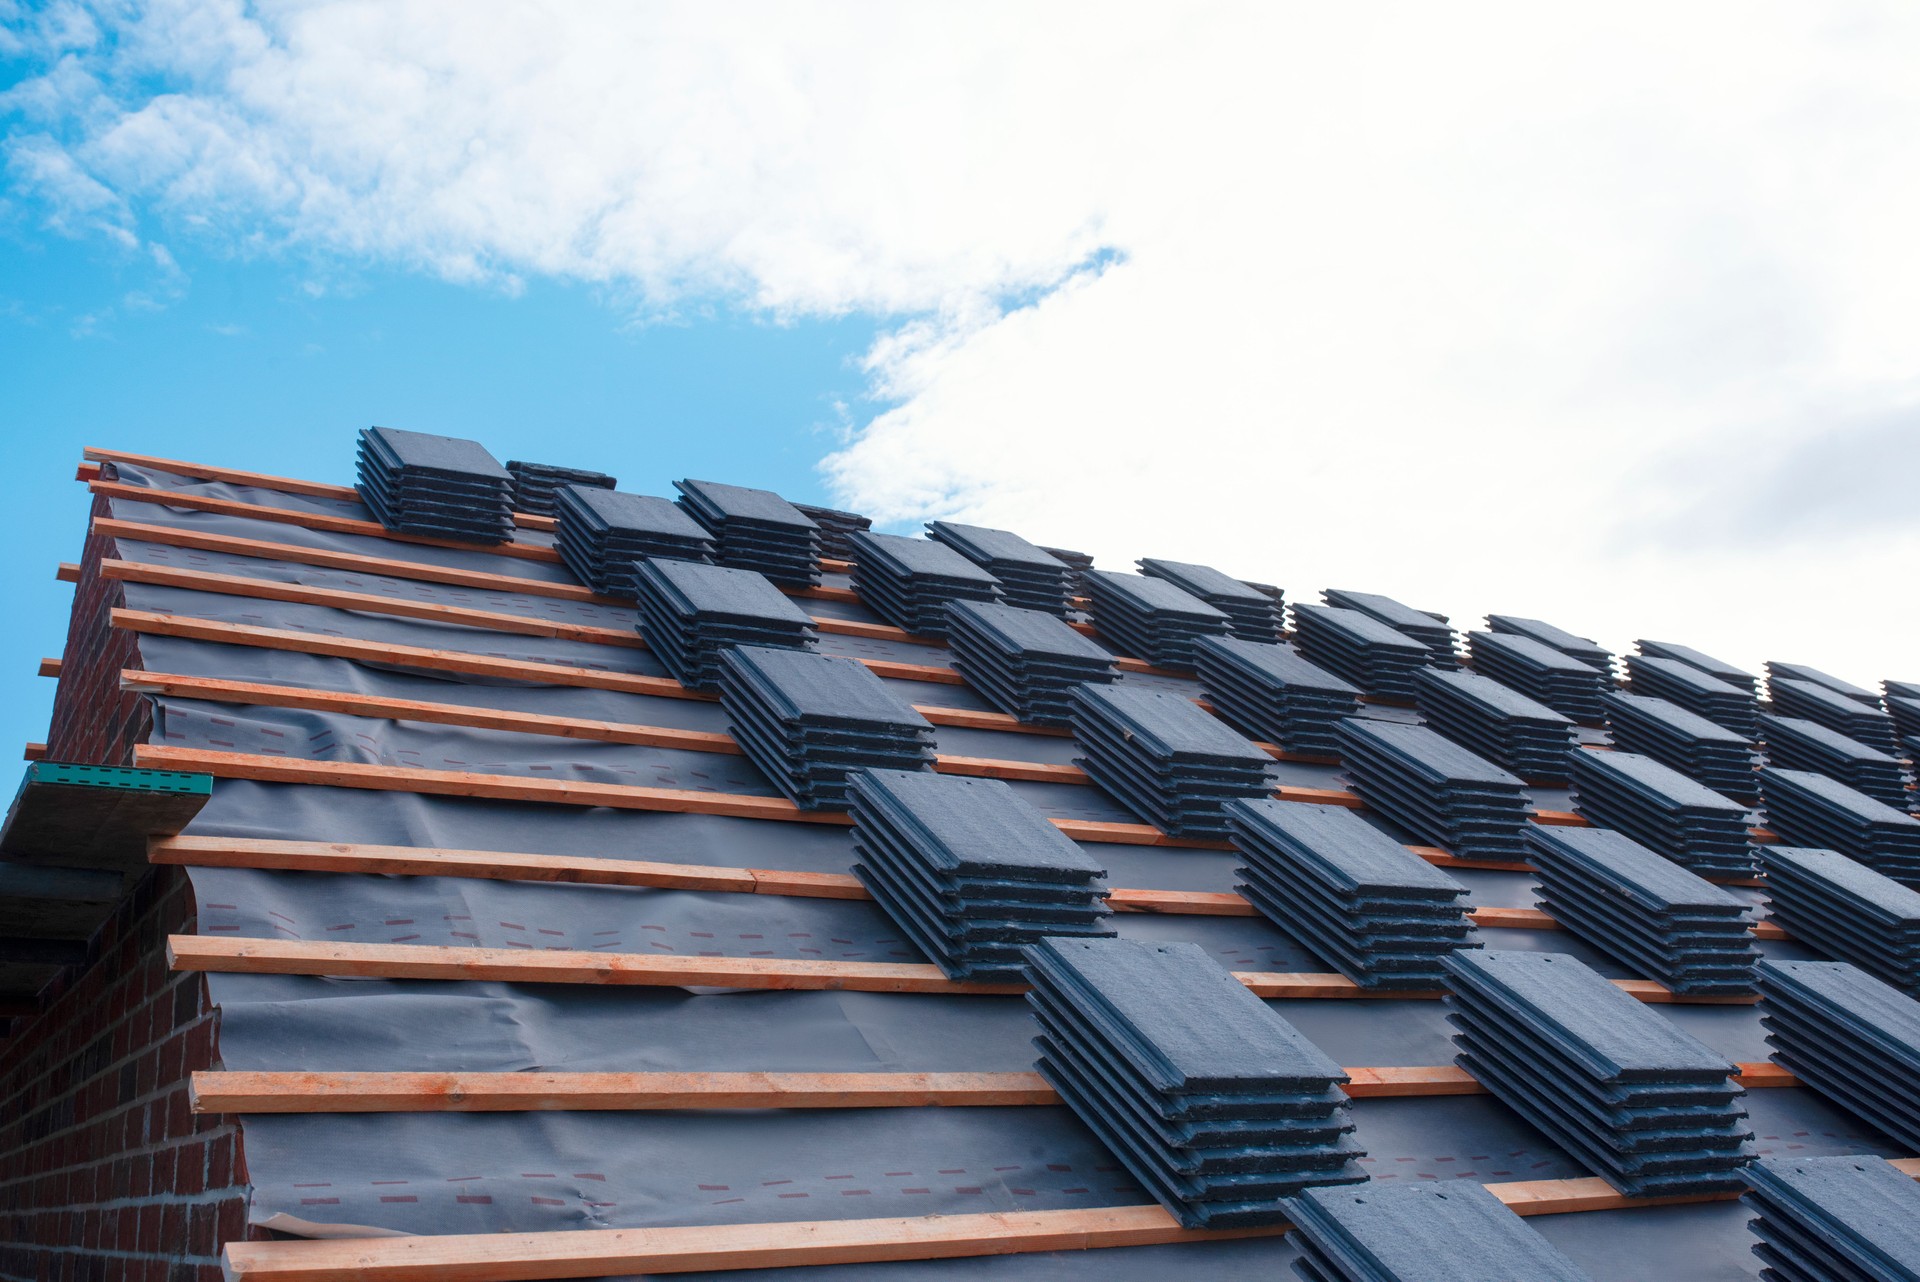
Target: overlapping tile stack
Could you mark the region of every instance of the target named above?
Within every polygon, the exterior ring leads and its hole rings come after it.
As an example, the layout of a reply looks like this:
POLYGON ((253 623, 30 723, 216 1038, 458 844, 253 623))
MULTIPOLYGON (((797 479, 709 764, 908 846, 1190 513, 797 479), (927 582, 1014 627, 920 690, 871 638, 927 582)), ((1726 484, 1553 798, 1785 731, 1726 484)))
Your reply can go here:
POLYGON ((1297 602, 1291 607, 1295 631, 1293 640, 1300 653, 1316 665, 1343 678, 1369 695, 1411 702, 1415 695, 1414 675, 1433 661, 1430 647, 1361 612, 1297 602))
POLYGON ((857 513, 805 504, 795 503, 794 508, 813 522, 819 529, 822 556, 842 560, 851 560, 853 556, 852 534, 871 529, 871 519, 857 513))
POLYGON ((722 651, 721 701, 737 743, 779 790, 803 809, 847 808, 848 774, 863 768, 923 770, 933 767, 933 726, 890 691, 880 679, 856 660, 790 650, 732 647, 722 651))
POLYGON ((1184 671, 1193 669, 1195 644, 1202 636, 1227 634, 1229 621, 1228 615, 1164 580, 1135 574, 1090 570, 1083 577, 1090 601, 1092 622, 1101 637, 1125 656, 1141 659, 1158 667, 1184 671))
POLYGON ((1474 671, 1492 679, 1576 721, 1596 725, 1603 719, 1602 695, 1613 686, 1610 677, 1585 662, 1526 636, 1475 631, 1468 634, 1468 644, 1474 671))
POLYGON ((1643 975, 1682 995, 1736 995, 1753 991, 1752 968, 1759 955, 1750 930, 1751 906, 1618 832, 1606 828, 1534 827, 1528 830, 1542 906, 1567 931, 1643 975))
POLYGON ((1705 673, 1745 694, 1751 699, 1759 697, 1758 681, 1753 675, 1738 667, 1683 644, 1642 639, 1635 643, 1640 654, 1682 663, 1705 673))
POLYGON ((516 512, 555 516, 555 504, 560 490, 569 486, 612 490, 618 485, 615 477, 596 471, 514 460, 505 465, 512 478, 512 504, 516 512))
POLYGON ((1267 795, 1273 758, 1179 693, 1118 684, 1079 686, 1073 691, 1071 721, 1077 742, 1087 755, 1079 762, 1097 785, 1142 819, 1178 836, 1219 837, 1227 831, 1222 805, 1234 797, 1267 795))
POLYGON ((1350 1184, 1366 1180, 1340 1084, 1348 1080, 1342 1069, 1195 945, 1055 938, 1029 948, 1030 1005, 1040 1028, 1038 1069, 1083 1123, 1099 1137, 1142 1185, 1188 1228, 1215 1228, 1284 1223, 1286 1198, 1311 1185, 1350 1184))
POLYGON ((1369 1183, 1364 1189, 1308 1189, 1289 1205, 1301 1254, 1293 1269, 1304 1282, 1592 1282, 1582 1270, 1482 1185, 1469 1179, 1452 1179, 1430 1183, 1408 1184, 1369 1183))
POLYGON ((1764 665, 1769 685, 1776 680, 1795 680, 1810 683, 1876 709, 1880 707, 1881 699, 1878 694, 1821 670, 1808 665, 1770 660, 1764 665))
POLYGON ((889 770, 858 770, 849 781, 857 863, 852 870, 892 919, 951 979, 1019 981, 1023 976, 1022 947, 1049 936, 1111 936, 1102 867, 1002 781, 889 770))
POLYGON ((682 685, 707 692, 720 689, 723 651, 743 645, 764 649, 811 650, 817 639, 814 620, 762 576, 750 571, 685 561, 647 560, 634 562, 639 613, 638 629, 649 649, 682 685))
POLYGON ((1136 563, 1143 574, 1165 580, 1228 615, 1230 635, 1250 641, 1268 643, 1277 642, 1281 629, 1281 599, 1209 566, 1155 558, 1142 558, 1136 563))
POLYGON ((1762 1021, 1775 1061, 1832 1104, 1866 1122, 1909 1153, 1920 1152, 1920 1003, 1850 963, 1767 960, 1757 966, 1762 1021))
POLYGON ((1225 808, 1235 844, 1246 858, 1237 891, 1279 927, 1364 988, 1431 990, 1445 986, 1444 955, 1458 948, 1477 947, 1464 886, 1346 808, 1264 799, 1232 801, 1225 808))
POLYGON ((1610 737, 1617 749, 1650 757, 1728 797, 1752 803, 1759 791, 1752 744, 1745 737, 1675 703, 1649 695, 1609 692, 1603 699, 1610 737))
POLYGON ((1457 1063, 1515 1112, 1621 1191, 1635 1197, 1704 1193, 1742 1188, 1739 1169, 1753 1154, 1734 1064, 1573 957, 1563 954, 1505 951, 1460 951, 1446 959, 1452 982, 1449 1017, 1456 1029, 1457 1063))
POLYGON ((1679 660, 1656 655, 1629 655, 1626 660, 1632 693, 1670 702, 1744 738, 1757 738, 1757 708, 1754 698, 1747 690, 1728 683, 1697 667, 1679 660))
POLYGON ((1920 893, 1834 851, 1770 845, 1759 850, 1760 863, 1766 874, 1772 918, 1794 938, 1834 959, 1852 962, 1912 995, 1920 995, 1920 893))
POLYGON ((1532 815, 1531 799, 1520 779, 1423 726, 1350 718, 1339 723, 1335 731, 1352 786, 1368 806, 1407 831, 1419 842, 1437 845, 1456 856, 1518 864, 1526 860, 1524 830, 1532 815))
POLYGON ((1332 607, 1359 611, 1426 645, 1431 653, 1431 661, 1448 667, 1458 662, 1455 635, 1446 616, 1416 609, 1384 595, 1338 589, 1325 589, 1322 594, 1325 603, 1332 607))
POLYGON ((555 504, 556 548, 569 569, 595 592, 632 599, 635 595, 635 562, 649 557, 690 562, 711 562, 715 550, 708 532, 676 504, 668 499, 590 487, 566 487, 560 491, 555 504))
POLYGON ((1068 566, 1069 571, 1067 584, 1070 596, 1082 596, 1085 592, 1084 575, 1094 567, 1094 558, 1089 554, 1068 549, 1042 546, 1041 550, 1068 566))
POLYGON ((380 427, 360 430, 357 457, 357 487, 360 497, 383 527, 406 533, 469 543, 496 544, 513 539, 512 477, 487 450, 475 441, 380 427))
POLYGON ((1563 782, 1568 776, 1567 753, 1576 750, 1574 724, 1568 717, 1490 678, 1465 669, 1454 670, 1429 667, 1416 676, 1416 703, 1428 727, 1529 782, 1563 782))
POLYGON ((1818 723, 1800 718, 1765 715, 1761 720, 1768 764, 1781 768, 1823 774, 1892 807, 1908 810, 1910 799, 1904 768, 1899 758, 1818 723))
POLYGON ((1883 704, 1895 725, 1897 734, 1907 741, 1920 736, 1920 684, 1888 680, 1883 683, 1884 695, 1883 704))
POLYGON ((1081 684, 1110 682, 1119 675, 1111 654, 1050 613, 963 599, 947 605, 947 637, 954 665, 972 688, 998 709, 1031 724, 1064 727, 1070 723, 1071 691, 1081 684))
POLYGON ((1489 631, 1496 634, 1521 636, 1541 643, 1590 665, 1608 676, 1612 676, 1613 654, 1588 638, 1577 635, 1539 619, 1503 614, 1490 614, 1486 616, 1489 631))
POLYGON ((1761 1275, 1770 1282, 1826 1282, 1843 1279, 1870 1282, 1901 1282, 1920 1277, 1920 1182, 1879 1156, 1867 1154, 1835 1156, 1765 1158, 1750 1164, 1742 1172, 1750 1188, 1742 1200, 1758 1215, 1749 1225, 1758 1239, 1752 1250, 1766 1266, 1761 1275))
POLYGON ((864 531, 851 537, 854 550, 853 586, 863 603, 892 625, 919 635, 938 638, 946 636, 948 603, 961 600, 992 603, 1001 599, 1001 587, 996 578, 950 547, 931 540, 864 531))
POLYGON ((1868 705, 1814 683, 1777 677, 1769 682, 1772 709, 1776 714, 1813 721, 1857 741, 1884 750, 1894 748, 1897 736, 1892 718, 1877 705, 1868 705))
POLYGON ((754 570, 783 586, 808 588, 820 584, 821 537, 819 527, 785 499, 769 491, 690 479, 674 482, 682 497, 677 501, 713 537, 718 563, 735 568, 754 570))
POLYGON ((1766 767, 1760 775, 1768 827, 1789 844, 1835 850, 1904 884, 1920 885, 1920 821, 1906 812, 1883 804, 1824 775, 1766 767))
POLYGON ((1333 727, 1340 719, 1360 712, 1360 689, 1315 665, 1286 644, 1252 642, 1235 637, 1205 637, 1195 647, 1196 668, 1201 690, 1219 717, 1257 740, 1275 743, 1292 752, 1332 756, 1338 754, 1333 727))
POLYGON ((935 520, 925 526, 931 539, 950 547, 991 575, 999 583, 1006 605, 1063 616, 1067 613, 1071 567, 1032 543, 1008 531, 935 520))
POLYGON ((1616 829, 1692 872, 1708 878, 1737 879, 1752 876, 1751 838, 1746 808, 1649 757, 1619 751, 1572 754, 1574 810, 1601 827, 1616 829))

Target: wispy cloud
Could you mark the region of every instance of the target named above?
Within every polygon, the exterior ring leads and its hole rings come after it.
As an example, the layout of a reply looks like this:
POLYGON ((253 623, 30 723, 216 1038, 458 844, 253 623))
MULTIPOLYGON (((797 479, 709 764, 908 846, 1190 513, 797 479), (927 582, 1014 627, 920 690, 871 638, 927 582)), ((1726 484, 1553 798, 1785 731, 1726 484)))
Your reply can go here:
POLYGON ((869 312, 890 323, 866 361, 871 397, 824 466, 843 500, 895 522, 954 513, 1085 546, 1111 562, 1153 553, 1205 560, 1309 594, 1326 584, 1377 588, 1470 618, 1491 608, 1545 615, 1614 643, 1658 631, 1755 663, 1786 601, 1822 592, 1849 610, 1796 616, 1799 653, 1864 678, 1899 663, 1919 609, 1897 592, 1920 542, 1881 455, 1904 449, 1920 368, 1911 336, 1920 306, 1920 175, 1910 157, 1920 129, 1920 11, 1904 4, 1328 5, 493 5, 484 24, 449 0, 269 6, 154 0, 15 22, 44 66, 11 94, 10 174, 64 228, 303 257, 319 290, 378 262, 508 291, 537 276, 590 282, 629 317, 696 316, 717 303, 776 319, 869 312))

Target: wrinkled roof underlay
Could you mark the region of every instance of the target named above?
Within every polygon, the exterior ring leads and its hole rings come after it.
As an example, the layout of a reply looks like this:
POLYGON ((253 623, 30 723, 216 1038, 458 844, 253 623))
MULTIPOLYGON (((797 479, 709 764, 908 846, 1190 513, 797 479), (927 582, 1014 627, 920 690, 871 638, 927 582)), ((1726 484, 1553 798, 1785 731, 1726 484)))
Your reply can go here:
MULTIPOLYGON (((136 764, 215 775, 213 797, 182 836, 155 842, 152 859, 188 867, 199 907, 198 934, 173 940, 175 965, 207 972, 225 1071, 198 1082, 199 1108, 242 1115, 254 1224, 299 1239, 230 1247, 238 1277, 416 1277, 608 1277, 691 1270, 729 1279, 777 1263, 794 1279, 1245 1279, 1282 1277, 1298 1248, 1274 1229, 1213 1237, 1181 1229, 1034 1072, 1033 1023, 1018 985, 958 983, 928 964, 861 886, 844 814, 796 809, 741 753, 719 703, 670 679, 635 634, 636 610, 583 589, 554 553, 551 519, 520 514, 512 543, 473 549, 383 531, 349 490, 91 450, 110 554, 99 569, 125 587, 115 625, 137 635, 141 669, 124 679, 154 701, 154 734, 136 764)), ((1374 1181, 1471 1180, 1485 1185, 1595 1278, 1753 1278, 1747 1208, 1724 1197, 1669 1206, 1626 1199, 1456 1069, 1451 1028, 1438 992, 1364 993, 1234 894, 1242 857, 1223 841, 1163 837, 1088 783, 1073 738, 996 713, 957 676, 946 649, 883 624, 856 599, 844 564, 828 560, 820 587, 787 591, 819 623, 819 652, 856 658, 935 725, 938 771, 1003 780, 1106 868, 1122 938, 1198 945, 1344 1067, 1365 1168, 1374 1181)), ((1905 1155, 1811 1090, 1774 1067, 1751 998, 1682 999, 1571 936, 1537 908, 1531 873, 1425 848, 1362 805, 1336 760, 1268 748, 1278 798, 1348 807, 1465 883, 1486 947, 1573 954, 1741 1068, 1759 1153, 1905 1155)), ((1123 657, 1118 685, 1199 697, 1193 678, 1123 657)), ((1539 823, 1578 825, 1566 791, 1531 787, 1539 823)), ((1758 946, 1772 959, 1820 956, 1764 928, 1758 946)), ((1363 716, 1412 723, 1412 709, 1369 699, 1363 716)))

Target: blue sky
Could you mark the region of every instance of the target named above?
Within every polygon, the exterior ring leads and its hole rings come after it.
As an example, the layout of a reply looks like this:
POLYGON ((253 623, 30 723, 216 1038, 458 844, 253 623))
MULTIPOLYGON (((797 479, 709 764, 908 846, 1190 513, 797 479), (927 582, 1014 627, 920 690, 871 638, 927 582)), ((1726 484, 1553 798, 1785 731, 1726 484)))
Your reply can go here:
POLYGON ((633 325, 589 288, 537 281, 518 296, 394 271, 367 270, 316 298, 306 289, 311 276, 278 258, 185 257, 178 275, 157 280, 152 264, 109 243, 66 237, 18 218, 0 239, 0 368, 13 539, 2 573, 10 623, 0 637, 0 743, 8 752, 45 737, 54 682, 34 676, 40 656, 60 654, 72 588, 53 579, 56 562, 79 558, 88 497, 72 476, 83 446, 98 445, 351 485, 356 430, 377 423, 480 439, 500 458, 524 457, 611 471, 628 487, 660 494, 679 476, 721 477, 766 486, 804 501, 826 501, 816 464, 864 393, 857 360, 874 336, 871 321, 813 319, 785 325, 723 312, 689 321, 633 325), (174 280, 165 305, 127 306, 126 297, 156 290, 174 280))
POLYGON ((475 436, 504 458, 525 452, 607 468, 641 489, 703 471, 853 508, 900 529, 942 516, 1001 527, 1123 567, 1141 555, 1200 561, 1312 601, 1327 586, 1383 592, 1473 629, 1489 611, 1540 617, 1624 652, 1639 636, 1684 642, 1755 671, 1769 657, 1814 664, 1860 683, 1920 678, 1920 594, 1892 590, 1920 561, 1920 510, 1899 460, 1920 453, 1920 163, 1920 8, 1902 0, 1550 6, 1524 0, 1329 6, 1304 0, 874 6, 841 0, 492 0, 482 23, 458 0, 0 0, 0 368, 21 541, 7 567, 6 730, 42 733, 46 695, 26 673, 56 641, 66 593, 47 576, 79 547, 82 495, 65 478, 86 442, 345 481, 354 429, 374 422, 475 436))

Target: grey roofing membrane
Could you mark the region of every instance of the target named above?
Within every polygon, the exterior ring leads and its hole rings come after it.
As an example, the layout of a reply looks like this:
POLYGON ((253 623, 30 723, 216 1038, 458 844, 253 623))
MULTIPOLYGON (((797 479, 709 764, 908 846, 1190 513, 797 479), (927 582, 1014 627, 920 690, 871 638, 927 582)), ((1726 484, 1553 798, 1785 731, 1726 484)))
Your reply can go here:
MULTIPOLYGON (((242 1118, 255 1222, 302 1234, 333 1228, 446 1234, 1137 1205, 1153 1199, 1069 1107, 662 1113, 251 1115, 242 1118)), ((386 1071, 1023 1071, 1033 1067, 1035 1025, 1021 997, 754 991, 209 975, 227 1068, 386 1071)), ((237 937, 899 961, 923 956, 876 902, 618 887, 192 868, 203 934, 237 937)), ((844 873, 858 859, 848 827, 221 780, 191 834, 499 850, 844 873)), ((157 701, 156 742, 287 756, 772 796, 778 790, 749 758, 166 697, 157 701)), ((140 635, 140 658, 150 669, 649 725, 725 731, 727 713, 714 703, 477 678, 240 646, 140 635)), ((1401 1189, 1591 1175, 1594 1169, 1492 1095, 1352 1101, 1353 1139, 1374 1187, 1401 1189)), ((1542 1217, 1523 1225, 1596 1280, 1756 1278, 1749 1208, 1718 1203, 1542 1217)), ((182 589, 126 585, 127 606, 260 626, 655 675, 663 671, 648 651, 182 589)), ((1273 1279, 1300 1257, 1292 1236, 1076 1253, 787 1269, 793 1282, 1009 1277, 1161 1282, 1167 1275, 1273 1279)), ((1818 1046, 1820 1089, 1755 1090, 1741 1100, 1762 1156, 1909 1155, 1914 1136, 1886 1106, 1862 1104, 1830 1049, 1818 1046)), ((1257 1001, 1240 1004, 1277 1013, 1333 1066, 1444 1065, 1456 1053, 1441 1003, 1423 999, 1257 1001)), ((1766 1058, 1763 1006, 1643 1005, 1623 998, 1586 1031, 1617 1063, 1678 1069, 1766 1058)), ((277 581, 330 586, 631 630, 636 611, 502 591, 479 591, 123 541, 121 556, 277 581)), ((162 525, 563 583, 574 580, 558 565, 112 499, 113 514, 162 525)), ((1313 972, 1328 964, 1268 918, 1114 913, 1120 940, 1151 946, 1189 944, 1215 970, 1313 972)), ((1075 847, 1113 886, 1231 891, 1239 852, 1090 844, 1075 847)), ((120 466, 126 483, 364 520, 360 505, 120 466)), ((1914 1003, 1885 987, 1792 1008, 1805 1028, 1885 1020, 1920 1047, 1914 1003)), ((930 731, 939 752, 1040 762, 1071 760, 1071 740, 940 726, 930 731)), ((1635 974, 1565 931, 1481 930, 1481 958, 1568 952, 1609 977, 1635 974)), ((998 784, 1047 815, 1130 822, 1132 813, 1089 786, 998 784)), ((945 666, 947 648, 823 634, 822 652, 945 666)), ((1527 873, 1447 870, 1475 904, 1533 904, 1527 873)), ((978 709, 991 706, 962 685, 874 680, 893 701, 978 709)), ((1152 1001, 1142 1018, 1202 1023, 1169 1035, 1193 1054, 1220 1044, 1218 1028, 1173 997, 1152 1001)), ((1268 761, 1274 779, 1339 788, 1341 768, 1268 761)), ((1197 684, 1127 673, 1111 689, 1199 692, 1197 684)), ((1414 840, 1373 813, 1339 811, 1338 825, 1414 840)), ((1823 955, 1795 942, 1761 941, 1764 954, 1793 966, 1823 955)), ((1301 803, 1259 802, 1265 808, 1312 823, 1301 803)))

